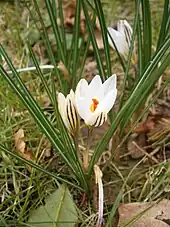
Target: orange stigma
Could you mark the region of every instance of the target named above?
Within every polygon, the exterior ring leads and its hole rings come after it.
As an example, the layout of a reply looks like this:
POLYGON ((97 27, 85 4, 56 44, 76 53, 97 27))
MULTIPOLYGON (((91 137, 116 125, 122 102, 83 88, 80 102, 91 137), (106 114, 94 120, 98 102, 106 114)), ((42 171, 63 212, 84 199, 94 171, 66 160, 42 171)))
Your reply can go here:
POLYGON ((97 99, 93 98, 92 101, 92 105, 91 103, 90 108, 91 112, 94 112, 96 109, 99 103, 97 99))

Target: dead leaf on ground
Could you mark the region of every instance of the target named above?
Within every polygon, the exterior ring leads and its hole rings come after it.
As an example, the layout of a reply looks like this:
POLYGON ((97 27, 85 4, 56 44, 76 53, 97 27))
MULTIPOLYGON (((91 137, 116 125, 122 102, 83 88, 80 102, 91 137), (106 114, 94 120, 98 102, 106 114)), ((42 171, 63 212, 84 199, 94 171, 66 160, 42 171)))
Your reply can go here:
MULTIPOLYGON (((14 135, 14 139, 16 150, 19 154, 21 156, 27 160, 32 161, 34 160, 33 152, 27 148, 24 138, 25 137, 24 135, 24 131, 23 129, 19 129, 14 135)), ((26 165, 29 170, 31 170, 31 166, 27 165, 26 165)))
POLYGON ((169 227, 170 225, 170 215, 169 217, 170 211, 170 200, 165 199, 158 203, 154 202, 148 203, 150 202, 144 203, 135 203, 121 204, 118 209, 119 213, 119 220, 118 227, 126 226, 125 225, 125 223, 127 223, 134 219, 134 218, 138 216, 139 218, 135 221, 129 225, 127 226, 136 227, 169 227), (140 213, 144 214, 143 215, 142 214, 140 218, 140 213))
POLYGON ((137 159, 142 157, 146 154, 141 150, 146 146, 146 141, 145 134, 143 133, 139 134, 140 135, 136 134, 132 134, 129 138, 127 145, 128 151, 129 151, 128 154, 132 157, 130 158, 137 159), (133 142, 134 142, 142 149, 140 149, 136 146, 135 145, 133 142))
MULTIPOLYGON (((76 9, 76 0, 63 0, 63 14, 64 24, 66 28, 73 28, 75 19, 76 9)), ((99 49, 103 49, 104 47, 101 32, 100 26, 98 18, 96 18, 96 20, 94 28, 94 32, 98 46, 99 49)), ((83 10, 81 10, 80 15, 80 32, 85 35, 85 40, 89 39, 88 38, 88 34, 86 31, 86 21, 85 16, 83 10)), ((93 50, 93 48, 91 44, 89 48, 91 50, 93 50)), ((60 21, 58 19, 57 23, 60 25, 60 21)))
POLYGON ((145 133, 143 132, 147 133, 154 129, 155 128, 156 120, 153 118, 148 118, 147 120, 138 124, 137 125, 133 131, 135 133, 145 133))

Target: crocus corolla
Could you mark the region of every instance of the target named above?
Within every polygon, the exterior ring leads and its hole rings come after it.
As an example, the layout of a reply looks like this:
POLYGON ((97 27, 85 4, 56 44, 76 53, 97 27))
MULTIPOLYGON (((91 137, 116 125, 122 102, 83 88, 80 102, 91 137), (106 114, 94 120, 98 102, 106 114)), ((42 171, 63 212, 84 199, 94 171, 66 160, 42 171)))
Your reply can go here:
POLYGON ((125 20, 119 20, 117 23, 117 29, 113 29, 112 27, 108 27, 107 29, 109 34, 108 35, 108 41, 110 45, 114 50, 115 48, 113 42, 113 40, 115 44, 119 53, 125 56, 128 54, 131 42, 132 36, 133 31, 132 28, 129 23, 125 20), (110 37, 111 35, 111 39, 110 37))
POLYGON ((100 76, 96 75, 88 85, 88 83, 85 79, 81 79, 78 84, 76 88, 75 95, 75 102, 77 110, 81 118, 84 120, 85 124, 89 126, 93 126, 97 127, 102 125, 107 119, 107 115, 113 106, 115 102, 117 94, 116 82, 117 78, 115 74, 110 77, 109 77, 103 84, 100 76))

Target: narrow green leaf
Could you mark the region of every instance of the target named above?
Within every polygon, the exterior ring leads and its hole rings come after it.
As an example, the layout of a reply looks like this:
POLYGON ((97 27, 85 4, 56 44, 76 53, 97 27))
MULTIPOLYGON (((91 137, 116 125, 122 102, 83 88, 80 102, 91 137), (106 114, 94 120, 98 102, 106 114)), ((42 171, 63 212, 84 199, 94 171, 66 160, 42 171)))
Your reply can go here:
POLYGON ((106 79, 112 75, 111 69, 111 65, 110 56, 108 40, 107 33, 107 29, 106 27, 104 15, 102 5, 100 0, 94 0, 95 4, 95 8, 96 8, 97 15, 99 19, 101 30, 103 40, 105 56, 106 61, 107 73, 105 76, 105 80, 106 79))
POLYGON ((66 57, 64 53, 64 50, 62 40, 61 40, 59 28, 57 24, 57 20, 54 13, 53 6, 51 2, 52 1, 46 0, 45 1, 47 10, 50 18, 51 24, 54 34, 56 41, 57 53, 61 53, 60 54, 61 59, 65 66, 66 64, 66 57))
MULTIPOLYGON (((137 72, 136 74, 138 78, 140 78, 142 74, 143 70, 143 47, 142 36, 141 21, 140 14, 138 17, 137 32, 138 43, 137 41, 138 49, 137 47, 138 53, 138 65, 136 66, 137 68, 137 72)), ((138 6, 138 0, 136 2, 137 7, 136 5, 137 8, 138 6)))
POLYGON ((108 218, 106 225, 106 227, 112 227, 112 224, 114 216, 120 203, 124 190, 125 187, 130 177, 137 167, 138 166, 143 162, 143 159, 141 159, 132 169, 126 178, 126 180, 124 182, 118 195, 116 198, 116 199, 112 207, 112 209, 108 218))
MULTIPOLYGON (((170 19, 169 6, 169 0, 165 0, 164 3, 164 10, 162 14, 162 20, 161 27, 160 31, 157 45, 157 49, 158 49, 165 39, 166 37, 166 31, 168 20, 169 19, 170 19)), ((170 20, 169 21, 170 24, 170 20)))
POLYGON ((82 0, 82 4, 84 13, 86 20, 88 29, 89 37, 87 38, 90 38, 92 43, 93 49, 96 59, 98 67, 99 73, 103 80, 105 79, 105 74, 102 61, 96 40, 94 32, 94 28, 96 15, 94 14, 92 21, 89 15, 88 9, 86 4, 87 4, 85 0, 82 0))
POLYGON ((42 172, 55 179, 58 181, 65 183, 74 187, 78 189, 83 191, 83 189, 77 185, 74 184, 69 181, 66 180, 59 176, 56 175, 58 174, 54 174, 46 170, 46 169, 35 163, 25 159, 17 154, 17 153, 11 151, 5 147, 1 144, 0 145, 0 150, 22 162, 32 167, 41 172, 42 172))
POLYGON ((152 35, 151 18, 150 5, 149 0, 141 0, 142 6, 142 13, 143 29, 143 44, 144 62, 144 68, 148 64, 151 58, 152 41, 152 35))
POLYGON ((128 77, 130 67, 131 63, 132 56, 134 48, 134 44, 136 35, 138 22, 139 12, 140 0, 138 0, 136 6, 134 21, 133 28, 133 32, 130 48, 128 56, 127 64, 125 74, 123 81, 123 84, 121 90, 122 90, 120 98, 119 109, 122 107, 123 103, 125 90, 126 84, 129 78, 128 77))
MULTIPOLYGON (((43 20, 41 14, 37 1, 38 0, 33 0, 36 11, 39 17, 39 19, 41 23, 43 31, 43 33, 41 33, 42 38, 46 47, 48 55, 51 61, 51 62, 54 66, 55 67, 54 70, 59 80, 60 86, 62 91, 64 92, 64 88, 62 80, 62 77, 60 76, 60 72, 58 68, 56 66, 56 61, 51 47, 50 42, 48 35, 48 33, 43 20)), ((38 29, 39 29, 37 25, 36 21, 30 9, 28 8, 29 11, 31 16, 34 21, 37 28, 38 29)))
MULTIPOLYGON (((65 27, 64 20, 63 12, 63 8, 62 4, 63 2, 62 0, 58 0, 58 14, 60 19, 61 35, 61 39, 63 43, 63 48, 64 48, 63 50, 65 54, 66 57, 67 54, 67 47, 66 36, 65 29, 64 25, 65 27)), ((54 0, 55 4, 55 9, 56 7, 56 0, 54 0)), ((67 57, 66 60, 67 62, 67 57)))
POLYGON ((79 44, 80 28, 80 22, 81 4, 81 0, 77 0, 76 3, 76 11, 74 27, 74 31, 72 41, 73 52, 72 55, 72 63, 73 61, 72 68, 72 86, 70 86, 74 89, 75 89, 77 82, 77 75, 76 75, 79 64, 79 44))
MULTIPOLYGON (((1 44, 0 47, 0 51, 6 61, 7 62, 9 67, 13 73, 13 75, 17 81, 17 85, 6 72, 2 66, 1 64, 0 67, 0 72, 1 74, 15 92, 27 108, 41 129, 49 139, 56 149, 60 154, 65 162, 73 172, 77 178, 85 188, 86 191, 88 191, 87 181, 86 180, 82 169, 79 162, 77 160, 77 156, 73 154, 75 154, 75 150, 70 142, 64 145, 62 140, 61 142, 61 140, 59 131, 56 131, 47 118, 46 118, 41 109, 36 102, 22 81, 17 72, 11 61, 5 52, 5 51, 2 46, 1 44)), ((67 137, 68 139, 68 134, 67 137)))
POLYGON ((30 45, 28 45, 29 50, 29 54, 30 53, 35 66, 37 71, 37 73, 41 80, 42 84, 43 84, 46 91, 52 103, 54 102, 52 95, 47 83, 46 82, 44 78, 44 76, 40 68, 36 58, 33 51, 32 52, 32 47, 31 49, 30 45))

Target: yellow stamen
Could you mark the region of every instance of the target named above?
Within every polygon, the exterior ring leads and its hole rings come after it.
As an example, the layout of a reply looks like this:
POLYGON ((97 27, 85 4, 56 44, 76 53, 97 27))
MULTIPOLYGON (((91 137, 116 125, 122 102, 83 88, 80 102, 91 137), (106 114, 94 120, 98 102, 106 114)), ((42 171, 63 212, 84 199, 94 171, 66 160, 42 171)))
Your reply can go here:
POLYGON ((90 108, 91 112, 94 112, 96 109, 99 103, 97 99, 93 98, 92 101, 92 105, 91 103, 90 108))

